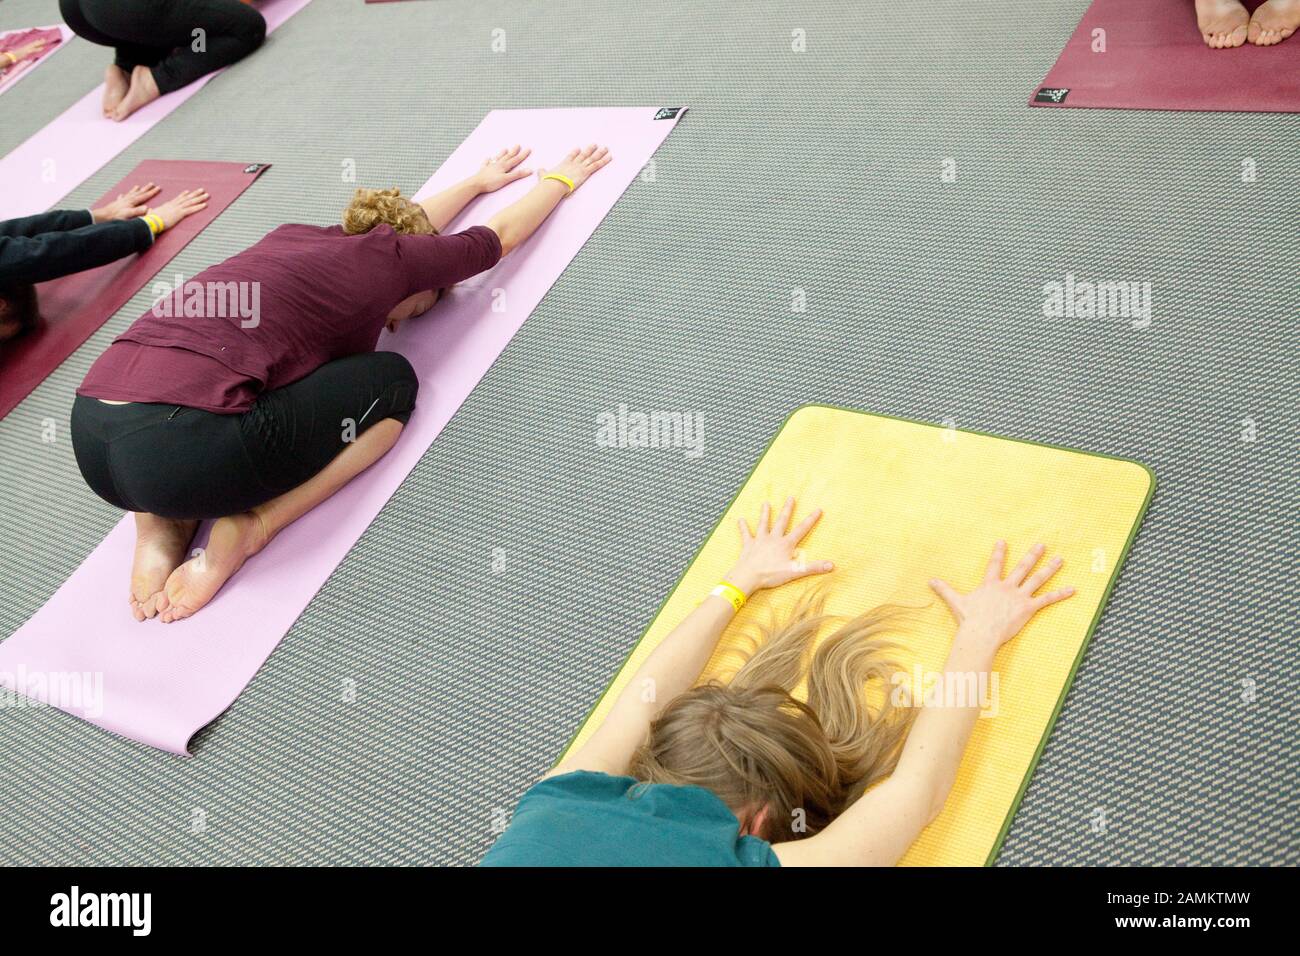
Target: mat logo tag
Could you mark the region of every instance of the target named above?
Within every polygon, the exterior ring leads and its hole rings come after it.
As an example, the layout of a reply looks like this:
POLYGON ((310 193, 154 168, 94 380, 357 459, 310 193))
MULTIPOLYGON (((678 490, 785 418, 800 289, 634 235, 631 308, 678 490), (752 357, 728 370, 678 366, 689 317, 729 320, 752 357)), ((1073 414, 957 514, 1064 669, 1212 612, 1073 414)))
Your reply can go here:
POLYGON ((78 886, 73 885, 68 893, 56 893, 51 898, 50 925, 56 927, 130 927, 134 936, 148 936, 151 931, 151 893, 81 893, 78 886))
POLYGON ((1130 320, 1133 328, 1142 329, 1149 327, 1152 319, 1152 283, 1122 280, 1091 281, 1086 279, 1077 279, 1073 273, 1068 273, 1063 281, 1052 280, 1042 286, 1043 301, 1042 314, 1049 318, 1117 318, 1130 320))
POLYGON ((1038 90, 1035 99, 1036 102, 1064 103, 1070 91, 1070 88, 1053 88, 1043 87, 1038 90))
POLYGON ((672 119, 677 117, 683 108, 679 107, 674 107, 670 108, 666 107, 658 110, 653 118, 655 120, 659 120, 672 119))
POLYGON ((255 174, 266 168, 267 164, 253 163, 255 164, 250 164, 243 168, 243 172, 247 174, 255 174))

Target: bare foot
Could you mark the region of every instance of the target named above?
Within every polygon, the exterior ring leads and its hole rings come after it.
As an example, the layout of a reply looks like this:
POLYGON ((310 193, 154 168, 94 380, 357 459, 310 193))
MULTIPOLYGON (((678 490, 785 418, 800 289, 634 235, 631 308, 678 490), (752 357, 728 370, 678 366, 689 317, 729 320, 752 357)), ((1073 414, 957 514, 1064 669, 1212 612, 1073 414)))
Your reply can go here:
POLYGON ((157 603, 163 592, 164 585, 170 575, 183 562, 188 545, 194 535, 198 522, 168 519, 145 513, 135 513, 137 535, 131 577, 129 601, 133 616, 140 622, 154 617, 158 610, 157 603))
POLYGON ((1250 14, 1239 0, 1196 0, 1195 5, 1199 29, 1207 46, 1217 49, 1240 47, 1246 40, 1250 14))
POLYGON ((1255 10, 1249 24, 1249 39, 1251 43, 1261 46, 1275 45, 1293 35, 1300 26, 1300 0, 1268 0, 1255 10))
POLYGON ((269 539, 264 522, 254 511, 218 519, 214 524, 206 547, 202 553, 176 568, 167 579, 157 607, 161 622, 167 623, 189 617, 211 601, 229 578, 235 574, 247 559, 264 548, 269 539))
POLYGON ((105 71, 104 83, 105 87, 102 104, 103 108, 103 115, 107 118, 111 118, 112 113, 120 103, 127 92, 129 87, 129 79, 126 73, 115 64, 110 64, 105 71))
POLYGON ((145 66, 135 66, 131 73, 129 86, 125 95, 110 114, 110 118, 120 122, 148 103, 157 99, 161 95, 151 70, 145 66))

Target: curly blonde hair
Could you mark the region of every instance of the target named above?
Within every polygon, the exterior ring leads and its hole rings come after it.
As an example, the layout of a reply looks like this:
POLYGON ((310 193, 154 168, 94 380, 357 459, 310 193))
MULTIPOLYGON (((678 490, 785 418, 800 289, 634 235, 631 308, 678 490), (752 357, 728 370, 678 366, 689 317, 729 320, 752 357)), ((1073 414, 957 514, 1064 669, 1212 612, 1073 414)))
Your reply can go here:
POLYGON ((380 224, 388 225, 400 234, 428 234, 438 232, 431 224, 420 206, 403 196, 398 188, 380 189, 358 188, 350 204, 343 213, 342 223, 345 233, 352 235, 364 234, 380 224))

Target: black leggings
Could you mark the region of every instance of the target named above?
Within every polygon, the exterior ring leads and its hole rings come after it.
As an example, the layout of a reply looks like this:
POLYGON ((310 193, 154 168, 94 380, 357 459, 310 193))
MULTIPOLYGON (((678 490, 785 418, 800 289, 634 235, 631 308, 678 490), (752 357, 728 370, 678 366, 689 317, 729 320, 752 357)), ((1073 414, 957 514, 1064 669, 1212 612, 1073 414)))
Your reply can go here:
POLYGON ((263 43, 267 24, 261 13, 238 0, 60 0, 60 10, 67 25, 79 36, 93 43, 116 48, 116 65, 128 73, 137 65, 150 67, 160 92, 165 94, 185 86, 200 77, 242 59, 263 43), (205 52, 194 52, 195 30, 203 30, 205 52))
POLYGON ((120 509, 183 519, 210 519, 245 511, 303 484, 374 423, 391 417, 406 423, 415 404, 419 380, 406 358, 394 352, 371 352, 330 362, 295 383, 262 394, 250 410, 241 414, 218 414, 183 406, 142 403, 110 405, 93 398, 77 395, 71 416, 71 436, 76 460, 86 481, 97 495, 120 509))

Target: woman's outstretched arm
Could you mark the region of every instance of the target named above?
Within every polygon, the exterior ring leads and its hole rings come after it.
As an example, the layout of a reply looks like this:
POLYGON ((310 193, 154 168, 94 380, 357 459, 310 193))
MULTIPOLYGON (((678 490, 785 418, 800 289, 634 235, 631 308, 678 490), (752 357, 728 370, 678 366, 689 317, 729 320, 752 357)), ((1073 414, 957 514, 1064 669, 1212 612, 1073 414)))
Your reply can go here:
POLYGON ((503 257, 532 235, 564 198, 577 189, 592 175, 610 162, 612 158, 607 149, 593 144, 583 149, 573 149, 563 162, 550 171, 541 171, 543 176, 561 176, 573 183, 571 187, 556 179, 543 178, 522 198, 494 215, 485 224, 499 236, 503 257))
MULTIPOLYGON (((777 844, 774 849, 783 865, 894 865, 905 853, 923 829, 939 815, 954 782, 969 736, 982 708, 981 700, 946 702, 922 708, 908 736, 894 774, 859 799, 823 831, 807 839, 777 844)), ((930 586, 945 600, 959 625, 943 674, 944 687, 985 687, 998 648, 1016 635, 1038 611, 1075 593, 1072 587, 1033 596, 1061 568, 1061 558, 1055 558, 1037 571, 1032 571, 1044 554, 1044 545, 1036 545, 1004 579, 1005 542, 997 542, 982 582, 972 593, 963 596, 945 582, 933 579, 930 586)))
POLYGON ((434 228, 440 232, 460 214, 469 203, 479 195, 496 191, 506 185, 531 174, 531 170, 520 166, 532 151, 516 145, 502 150, 495 156, 487 158, 476 173, 457 184, 418 203, 424 210, 434 228))
MULTIPOLYGON (((617 775, 626 774, 632 756, 647 736, 651 723, 667 703, 696 684, 736 610, 728 598, 712 593, 663 639, 633 676, 600 726, 578 751, 555 767, 548 776, 580 770, 597 771, 617 775)), ((834 568, 830 562, 802 562, 796 559, 796 549, 819 519, 821 511, 812 512, 792 530, 787 530, 794 510, 794 498, 788 498, 773 526, 769 526, 770 506, 764 503, 755 534, 743 518, 738 522, 742 544, 740 558, 724 580, 747 595, 810 575, 829 572, 834 568)))

